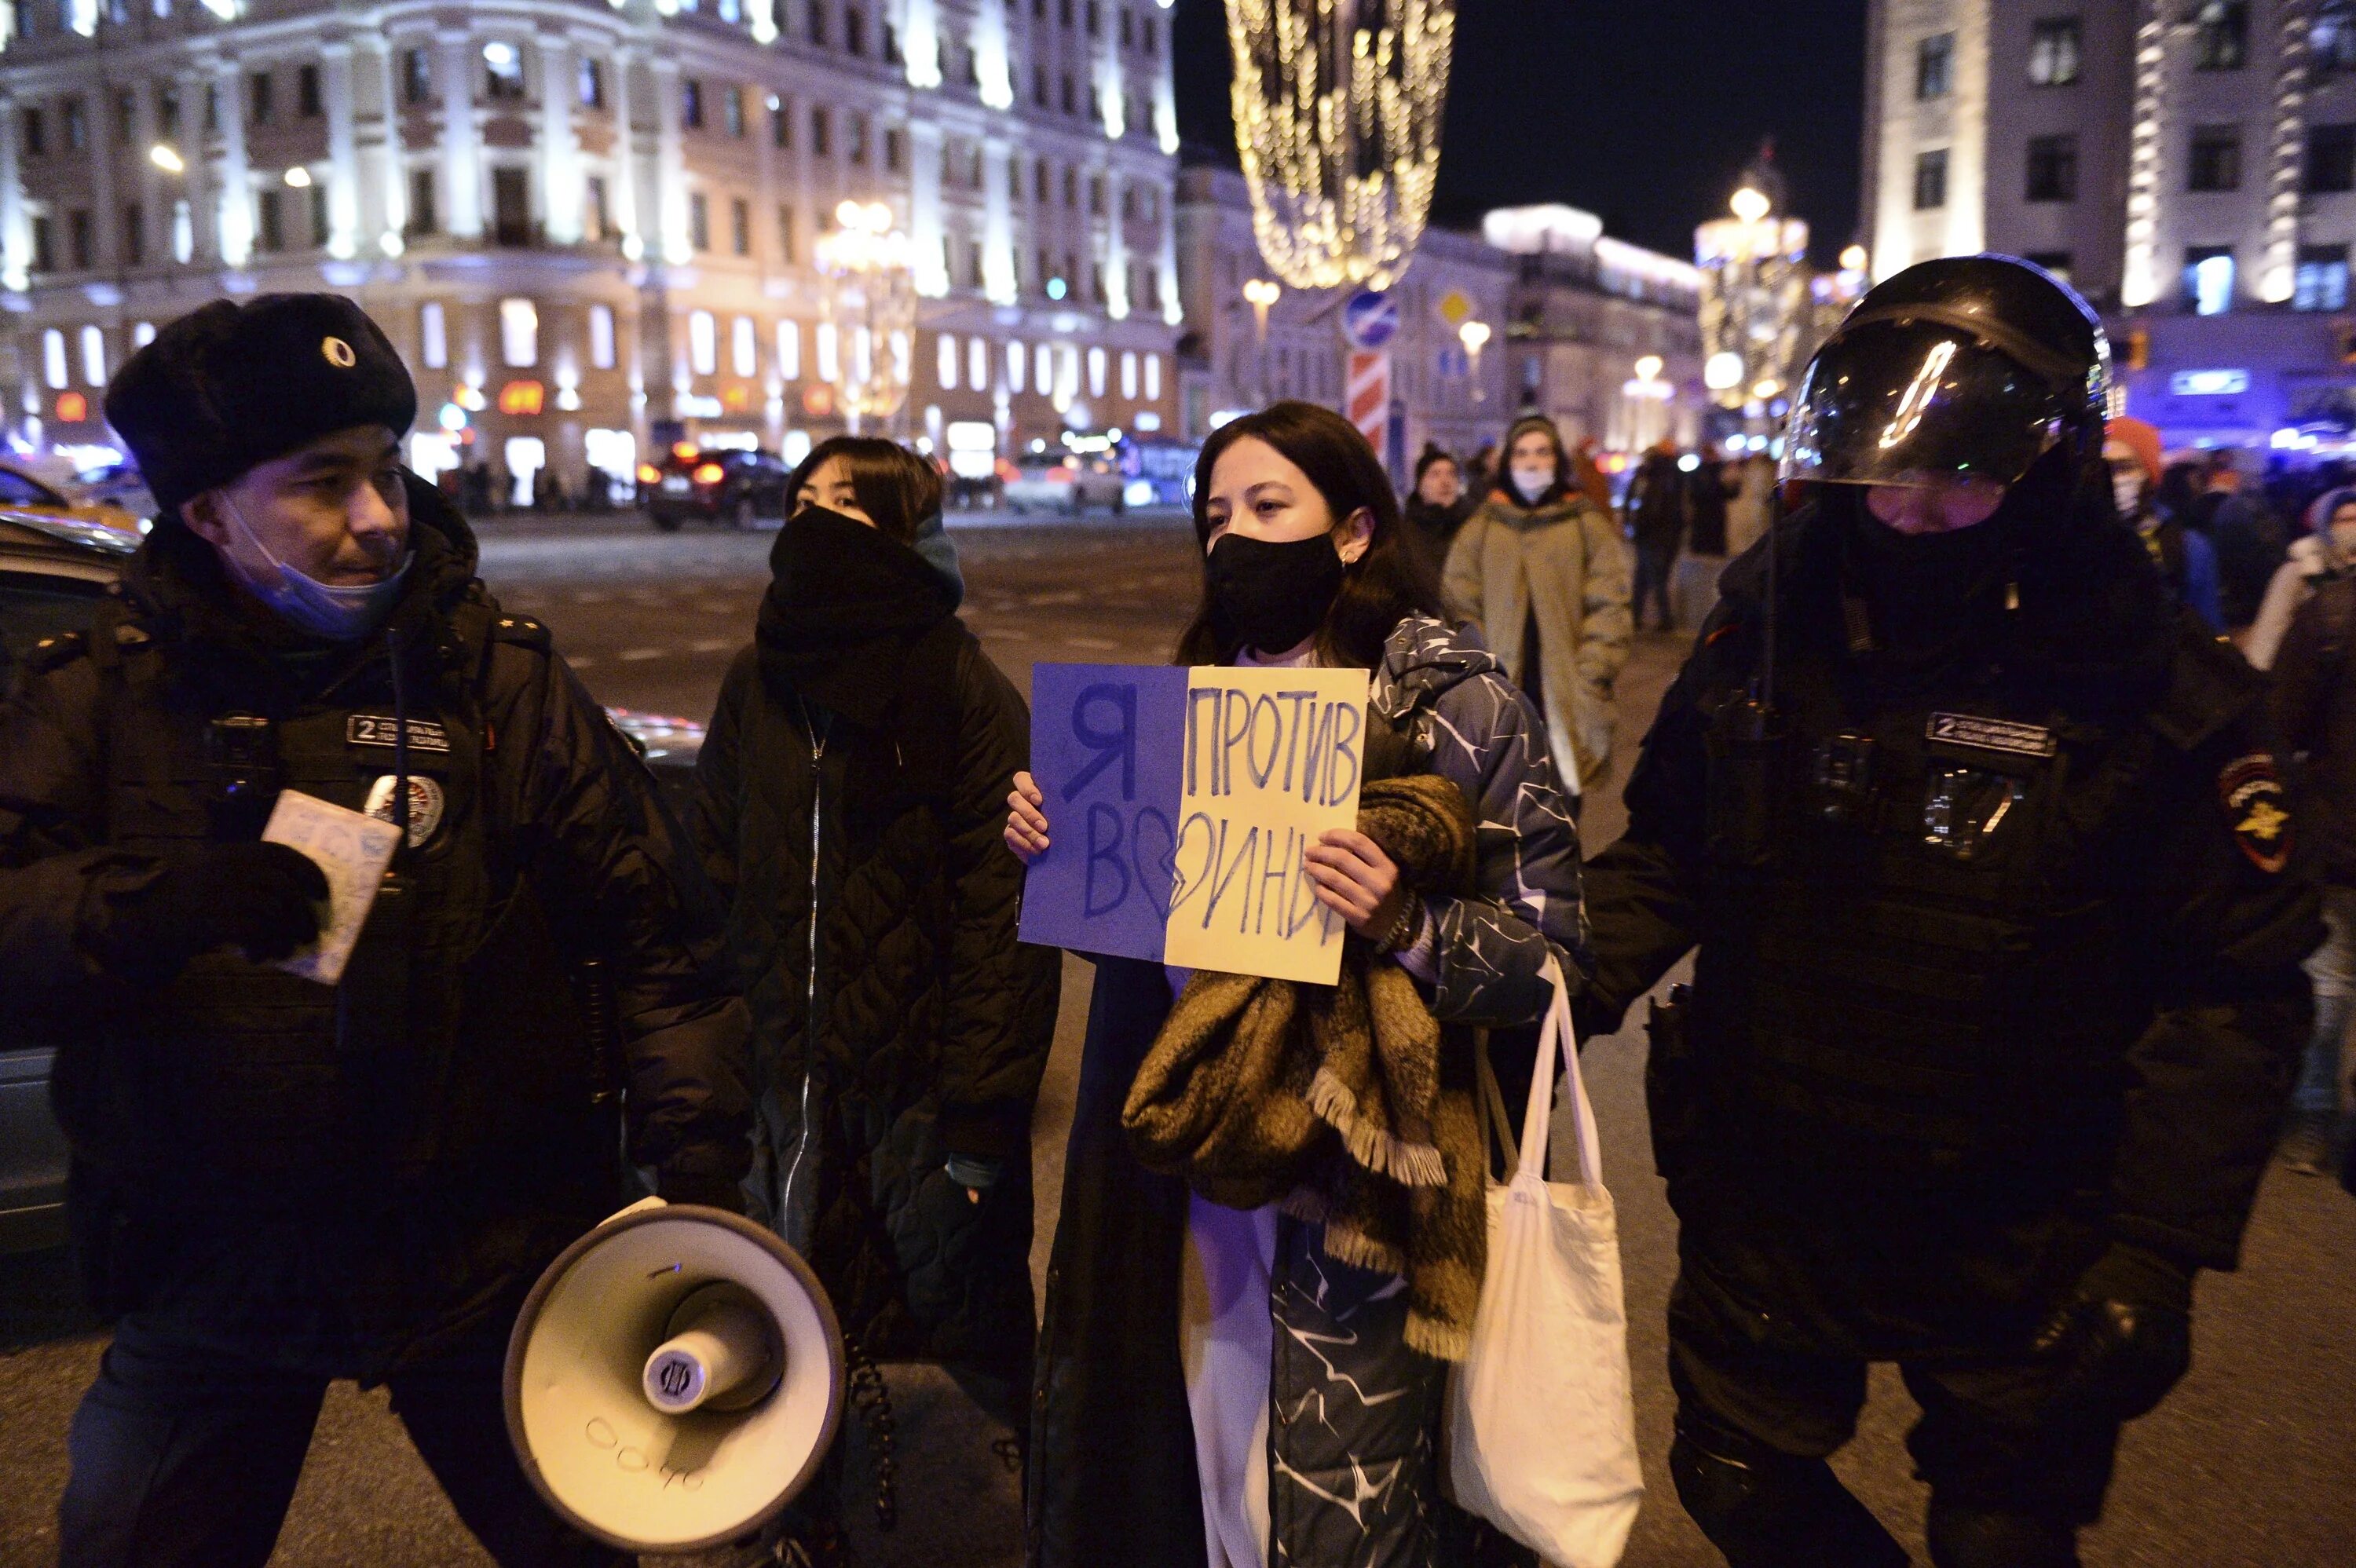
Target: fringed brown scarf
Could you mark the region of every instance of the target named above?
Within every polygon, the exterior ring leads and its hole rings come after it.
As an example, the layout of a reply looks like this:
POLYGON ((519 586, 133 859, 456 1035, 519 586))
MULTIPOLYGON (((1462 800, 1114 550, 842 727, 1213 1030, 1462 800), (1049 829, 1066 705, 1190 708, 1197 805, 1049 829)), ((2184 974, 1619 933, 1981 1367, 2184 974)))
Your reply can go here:
MULTIPOLYGON (((1406 1337, 1410 1348, 1440 1359, 1461 1360, 1468 1342, 1485 1259, 1485 1168, 1470 1061, 1443 1061, 1440 1029, 1406 973, 1352 936, 1333 987, 1206 972, 1192 976, 1133 1082, 1122 1118, 1141 1164, 1183 1179, 1210 1201, 1242 1209, 1280 1202, 1289 1213, 1323 1224, 1323 1251, 1344 1264, 1403 1275, 1410 1296, 1406 1337)), ((1462 893, 1472 882, 1475 826, 1462 792, 1448 779, 1419 774, 1369 782, 1362 793, 1358 827, 1382 846, 1418 892, 1462 893)))

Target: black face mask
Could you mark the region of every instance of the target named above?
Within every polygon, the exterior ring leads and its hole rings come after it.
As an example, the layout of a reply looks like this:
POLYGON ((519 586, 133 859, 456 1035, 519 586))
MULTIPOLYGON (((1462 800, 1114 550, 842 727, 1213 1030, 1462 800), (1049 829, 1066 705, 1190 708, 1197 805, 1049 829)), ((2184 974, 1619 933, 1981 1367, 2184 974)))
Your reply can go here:
POLYGON ((1888 653, 1903 664, 1937 659, 1984 635, 1999 603, 2008 557, 2006 533, 1997 518, 1948 532, 1909 536, 1887 527, 1860 507, 1858 523, 1858 562, 1877 631, 1888 653))
POLYGON ((1225 639, 1265 654, 1282 654, 1299 645, 1321 626, 1342 585, 1345 568, 1328 535, 1279 544, 1231 533, 1218 539, 1206 559, 1206 583, 1214 624, 1225 639))

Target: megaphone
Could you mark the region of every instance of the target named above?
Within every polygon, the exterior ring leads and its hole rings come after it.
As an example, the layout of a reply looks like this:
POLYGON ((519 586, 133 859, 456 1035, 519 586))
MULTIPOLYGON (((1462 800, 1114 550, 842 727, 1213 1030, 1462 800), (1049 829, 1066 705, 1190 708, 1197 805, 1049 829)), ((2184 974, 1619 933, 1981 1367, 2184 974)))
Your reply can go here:
POLYGON ((806 1263, 766 1229, 723 1210, 648 1200, 619 1211, 567 1248, 539 1278, 517 1318, 505 1363, 505 1410, 510 1437, 530 1481, 559 1516, 579 1531, 621 1552, 672 1553, 713 1550, 754 1532, 781 1511, 814 1477, 838 1430, 845 1394, 845 1350, 832 1305, 806 1263))

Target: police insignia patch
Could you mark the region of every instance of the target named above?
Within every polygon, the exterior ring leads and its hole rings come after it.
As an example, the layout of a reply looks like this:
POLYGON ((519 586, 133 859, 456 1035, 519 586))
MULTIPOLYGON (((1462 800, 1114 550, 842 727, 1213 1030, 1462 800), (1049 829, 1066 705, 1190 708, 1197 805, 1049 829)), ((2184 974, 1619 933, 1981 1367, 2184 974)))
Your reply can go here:
POLYGON ((2290 850, 2289 818, 2286 791, 2272 755, 2261 752, 2245 755, 2228 763, 2219 776, 2220 797, 2237 843, 2251 862, 2268 874, 2280 873, 2287 864, 2290 850))
MULTIPOLYGON (((409 776, 409 805, 408 845, 414 849, 427 843, 443 820, 446 807, 446 794, 439 780, 413 773, 409 776)), ((386 823, 394 822, 393 797, 397 781, 395 775, 380 775, 369 788, 364 810, 367 816, 386 823)))

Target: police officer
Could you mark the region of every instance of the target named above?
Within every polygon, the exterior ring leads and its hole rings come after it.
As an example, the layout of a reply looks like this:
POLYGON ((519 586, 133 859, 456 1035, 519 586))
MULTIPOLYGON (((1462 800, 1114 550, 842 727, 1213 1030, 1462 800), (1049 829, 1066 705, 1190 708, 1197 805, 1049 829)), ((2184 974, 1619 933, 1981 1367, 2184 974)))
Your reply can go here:
POLYGON ((598 959, 624 1048, 631 1157, 669 1196, 730 1204, 749 1155, 744 1008, 709 983, 709 895, 642 766, 530 618, 502 613, 475 575, 476 546, 462 518, 398 462, 417 396, 394 347, 352 302, 323 293, 213 303, 170 325, 122 368, 105 404, 159 503, 157 526, 90 632, 40 649, 0 717, 0 960, 8 1001, 61 1043, 54 1096, 74 1155, 70 1204, 86 1273, 116 1332, 72 1425, 61 1556, 67 1564, 262 1564, 271 1552, 329 1379, 380 1383, 465 1522, 504 1565, 614 1561, 562 1526, 527 1484, 508 1442, 499 1371, 519 1297, 554 1253, 613 1206, 616 1164, 575 975, 598 959), (330 888, 321 862, 262 836, 274 805, 296 794, 391 821, 404 830, 337 985, 302 975, 330 888))
POLYGON ((1923 1413, 1909 1445, 1931 1492, 1928 1540, 1940 1568, 2043 1568, 2077 1563, 2076 1530, 2098 1517, 2122 1423, 2151 1409, 2187 1368, 2194 1273, 2230 1266, 2280 1114, 2305 1006, 2297 961, 2318 940, 2313 893, 2287 870, 2285 802, 2253 672, 2177 609, 2115 501, 2102 454, 2106 348, 2093 313, 2050 273, 2003 256, 1923 262, 1873 289, 1813 362, 1790 423, 1783 477, 1810 482, 1806 505, 1728 572, 1727 595, 1664 704, 1626 789, 1629 832, 1590 866, 1586 889, 1599 968, 1586 1024, 1605 1030, 1687 950, 1698 948, 1689 996, 1655 1018, 1648 1079, 1656 1156, 1681 1222, 1681 1271, 1668 1313, 1677 1427, 1670 1466, 1683 1504, 1735 1566, 1904 1564, 1906 1555, 1825 1463, 1852 1435, 1870 1361, 1896 1361, 1923 1413))

